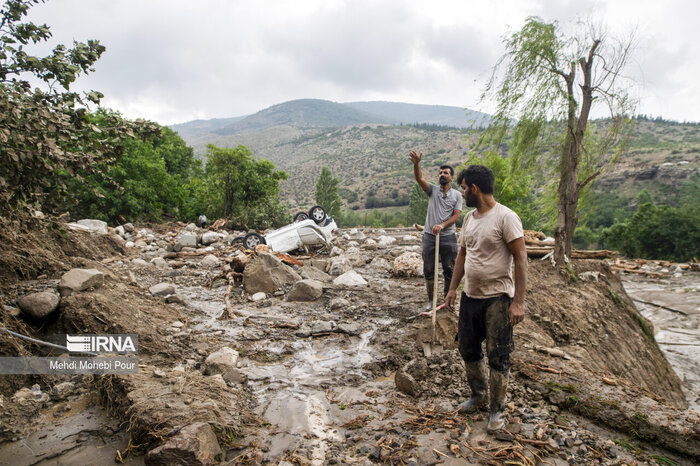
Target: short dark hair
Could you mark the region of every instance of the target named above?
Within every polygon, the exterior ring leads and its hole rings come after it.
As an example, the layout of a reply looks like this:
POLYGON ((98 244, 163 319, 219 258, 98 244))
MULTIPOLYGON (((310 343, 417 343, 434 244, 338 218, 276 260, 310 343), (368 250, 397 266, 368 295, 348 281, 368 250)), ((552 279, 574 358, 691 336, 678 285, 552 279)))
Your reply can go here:
POLYGON ((451 176, 454 176, 454 168, 450 165, 444 164, 446 165, 442 165, 438 168, 441 170, 447 168, 450 170, 451 176))
POLYGON ((457 180, 457 183, 461 186, 463 180, 467 186, 474 185, 478 186, 482 193, 487 194, 493 194, 495 182, 495 175, 491 169, 482 165, 469 165, 459 173, 457 180))

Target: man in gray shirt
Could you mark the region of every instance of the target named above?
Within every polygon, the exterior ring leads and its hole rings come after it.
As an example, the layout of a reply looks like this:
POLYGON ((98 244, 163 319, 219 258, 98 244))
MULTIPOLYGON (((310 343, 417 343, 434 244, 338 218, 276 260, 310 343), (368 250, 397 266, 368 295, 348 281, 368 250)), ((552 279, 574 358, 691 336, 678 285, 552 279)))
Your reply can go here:
POLYGON ((434 268, 436 235, 440 235, 439 249, 438 253, 441 259, 444 279, 444 294, 448 292, 458 250, 455 232, 455 224, 459 218, 462 210, 462 197, 460 193, 451 187, 455 169, 448 165, 441 165, 439 175, 439 186, 427 182, 423 176, 420 164, 423 154, 411 151, 409 156, 414 166, 414 176, 417 183, 429 197, 429 201, 422 242, 422 248, 423 268, 429 302, 432 304, 435 274, 434 268))

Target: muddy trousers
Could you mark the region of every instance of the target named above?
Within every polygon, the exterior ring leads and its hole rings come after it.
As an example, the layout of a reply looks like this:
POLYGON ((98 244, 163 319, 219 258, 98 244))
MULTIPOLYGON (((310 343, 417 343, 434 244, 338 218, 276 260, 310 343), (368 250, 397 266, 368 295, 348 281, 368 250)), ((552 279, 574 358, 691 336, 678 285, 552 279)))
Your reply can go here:
MULTIPOLYGON (((450 283, 453 273, 455 261, 458 252, 457 241, 455 234, 440 235, 439 253, 444 279, 444 294, 446 295, 449 290, 450 283)), ((433 281, 435 277, 435 256, 436 252, 435 243, 435 235, 430 233, 424 232, 422 239, 422 248, 423 270, 429 299, 432 303, 433 285, 433 281)))
POLYGON ((486 355, 488 359, 488 364, 491 369, 505 374, 510 369, 510 353, 514 350, 513 335, 513 330, 508 312, 512 299, 506 295, 501 295, 493 298, 481 299, 469 298, 466 294, 462 293, 460 304, 458 331, 457 337, 460 353, 465 363, 477 362, 483 359, 482 343, 486 340, 486 355))

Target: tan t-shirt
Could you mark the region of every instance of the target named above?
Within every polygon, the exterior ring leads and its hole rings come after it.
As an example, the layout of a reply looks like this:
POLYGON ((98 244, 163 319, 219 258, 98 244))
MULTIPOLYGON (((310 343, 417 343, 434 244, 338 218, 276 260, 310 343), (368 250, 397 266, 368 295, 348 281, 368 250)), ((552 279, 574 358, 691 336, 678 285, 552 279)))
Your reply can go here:
POLYGON ((460 248, 466 248, 465 275, 465 283, 464 290, 468 297, 480 299, 506 294, 510 297, 514 297, 513 264, 513 258, 508 247, 508 243, 523 236, 522 223, 517 214, 510 209, 497 203, 487 213, 480 217, 476 209, 470 212, 465 216, 458 244, 460 248))

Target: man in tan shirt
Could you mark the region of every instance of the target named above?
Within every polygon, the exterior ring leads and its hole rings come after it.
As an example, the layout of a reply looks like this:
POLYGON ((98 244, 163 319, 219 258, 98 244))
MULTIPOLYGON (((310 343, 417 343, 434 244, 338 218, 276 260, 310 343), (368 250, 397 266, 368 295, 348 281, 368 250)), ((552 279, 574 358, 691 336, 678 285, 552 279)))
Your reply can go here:
POLYGON ((505 427, 503 415, 510 365, 510 354, 513 350, 513 326, 523 321, 527 274, 527 257, 521 221, 516 213, 495 201, 493 194, 495 181, 493 172, 487 167, 479 165, 470 165, 459 174, 457 182, 464 190, 463 195, 467 206, 476 208, 465 216, 458 244, 459 248, 454 271, 446 299, 447 306, 453 309, 456 298, 456 291, 461 279, 465 277, 464 291, 461 295, 458 334, 459 349, 465 364, 468 381, 472 396, 458 407, 461 413, 471 412, 489 406, 490 413, 487 430, 492 433, 505 427), (491 397, 487 396, 487 380, 482 343, 485 339, 489 367, 488 388, 491 397))

